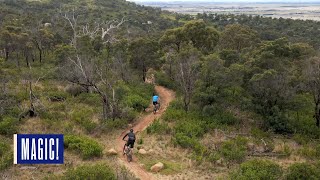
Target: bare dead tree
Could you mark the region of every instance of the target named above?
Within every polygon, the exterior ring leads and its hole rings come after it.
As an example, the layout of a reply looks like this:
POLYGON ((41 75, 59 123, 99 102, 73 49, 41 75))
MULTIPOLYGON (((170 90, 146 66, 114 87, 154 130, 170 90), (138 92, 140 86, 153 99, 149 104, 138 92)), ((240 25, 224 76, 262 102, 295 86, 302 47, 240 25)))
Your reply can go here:
MULTIPOLYGON (((118 30, 122 24, 127 21, 124 17, 119 21, 120 20, 115 20, 105 21, 100 23, 98 22, 94 22, 93 26, 88 23, 85 25, 80 26, 78 22, 79 16, 80 15, 76 15, 75 9, 72 9, 72 11, 68 13, 67 12, 63 13, 62 17, 67 21, 73 32, 73 35, 71 39, 71 45, 74 47, 78 46, 77 45, 77 38, 84 36, 88 36, 92 39, 96 38, 97 36, 101 36, 100 37, 103 42, 103 44, 112 43, 118 40, 114 37, 114 32, 117 28, 118 30)), ((60 9, 60 14, 62 14, 62 12, 60 9)))
POLYGON ((102 24, 98 23, 95 22, 93 26, 89 26, 91 25, 87 23, 86 25, 82 26, 82 34, 86 36, 88 36, 92 39, 94 39, 97 35, 100 30, 101 26, 101 25, 102 24))
POLYGON ((78 55, 74 58, 69 57, 66 63, 63 68, 63 75, 66 80, 72 83, 88 88, 93 88, 94 91, 100 95, 103 107, 102 108, 103 119, 114 118, 116 114, 117 107, 117 103, 115 95, 115 91, 114 84, 118 81, 117 73, 115 73, 116 69, 113 68, 112 64, 105 63, 101 64, 97 59, 93 58, 89 59, 87 58, 83 58, 78 55))
MULTIPOLYGON (((34 103, 37 98, 36 97, 33 92, 32 86, 33 81, 33 77, 32 77, 31 73, 27 73, 23 75, 24 77, 24 83, 26 87, 26 93, 28 93, 29 99, 29 105, 28 109, 23 112, 19 115, 19 119, 21 120, 23 118, 28 117, 26 116, 32 117, 36 116, 35 103, 34 103)), ((30 71, 31 70, 31 66, 29 66, 30 71)))
POLYGON ((119 28, 123 23, 127 21, 124 17, 120 20, 122 21, 115 20, 107 21, 103 23, 102 22, 101 34, 102 32, 101 37, 102 41, 106 44, 106 43, 111 42, 111 43, 116 41, 115 37, 114 36, 114 30, 119 28))
MULTIPOLYGON (((78 18, 79 16, 75 14, 75 9, 72 9, 71 13, 69 13, 65 12, 62 17, 67 20, 67 21, 71 28, 73 32, 73 35, 71 39, 71 45, 74 47, 76 47, 77 43, 77 38, 80 37, 79 32, 78 22, 78 18)), ((60 14, 62 13, 60 9, 60 14)))
MULTIPOLYGON (((107 119, 110 114, 112 118, 116 112, 116 102, 114 84, 118 79, 117 77, 118 67, 113 65, 115 61, 105 60, 99 61, 95 56, 89 57, 85 56, 78 53, 73 57, 67 57, 67 61, 63 68, 64 76, 67 81, 74 83, 86 88, 88 93, 90 88, 91 88, 101 96, 103 107, 103 119, 107 119)), ((95 22, 92 24, 88 23, 85 25, 79 25, 78 20, 80 16, 76 14, 74 8, 71 13, 64 13, 63 18, 67 21, 73 32, 71 39, 71 45, 77 50, 77 38, 87 36, 91 39, 96 39, 94 38, 100 37, 103 43, 108 44, 112 43, 116 41, 115 37, 115 30, 119 28, 126 21, 123 17, 120 21, 115 20, 107 21, 99 23, 100 22, 95 22)))
POLYGON ((192 98, 195 86, 195 83, 197 79, 198 73, 198 71, 196 67, 198 60, 199 62, 199 57, 196 51, 192 51, 186 50, 188 51, 180 52, 180 53, 176 62, 175 67, 176 76, 176 80, 179 84, 183 93, 183 96, 184 108, 186 112, 189 110, 189 106, 192 98))

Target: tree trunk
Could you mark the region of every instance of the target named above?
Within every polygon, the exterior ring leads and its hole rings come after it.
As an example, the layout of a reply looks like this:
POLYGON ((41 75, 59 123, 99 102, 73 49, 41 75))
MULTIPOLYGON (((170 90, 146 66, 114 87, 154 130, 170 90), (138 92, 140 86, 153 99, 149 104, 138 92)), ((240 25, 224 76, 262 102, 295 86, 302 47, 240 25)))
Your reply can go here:
POLYGON ((34 117, 35 115, 35 111, 33 103, 33 97, 32 84, 30 80, 29 85, 29 96, 30 104, 29 115, 30 117, 34 117))
POLYGON ((184 108, 185 112, 188 112, 189 110, 190 99, 186 94, 183 99, 184 103, 184 108))
POLYGON ((16 55, 17 67, 20 68, 20 65, 19 56, 17 52, 16 55))
POLYGON ((32 55, 32 62, 35 62, 35 56, 33 52, 32 55))
POLYGON ((8 61, 9 57, 9 51, 7 50, 5 50, 5 61, 8 61))
POLYGON ((316 126, 319 127, 320 125, 320 110, 319 108, 316 116, 316 126))
POLYGON ((103 118, 105 121, 108 117, 107 116, 108 103, 107 98, 104 94, 102 98, 103 102, 103 118))
POLYGON ((320 125, 320 115, 319 102, 317 102, 315 106, 315 114, 316 126, 319 127, 320 125))
POLYGON ((146 73, 147 71, 145 65, 143 65, 142 71, 143 75, 142 73, 143 77, 143 82, 147 81, 146 80, 146 73))
POLYGON ((41 64, 42 60, 42 49, 38 47, 39 53, 39 61, 41 64))
POLYGON ((112 103, 110 107, 111 108, 112 116, 113 121, 114 120, 116 116, 115 107, 116 103, 115 98, 115 91, 112 87, 112 103))
POLYGON ((25 59, 26 61, 27 67, 31 67, 29 65, 29 60, 28 55, 25 55, 25 59))

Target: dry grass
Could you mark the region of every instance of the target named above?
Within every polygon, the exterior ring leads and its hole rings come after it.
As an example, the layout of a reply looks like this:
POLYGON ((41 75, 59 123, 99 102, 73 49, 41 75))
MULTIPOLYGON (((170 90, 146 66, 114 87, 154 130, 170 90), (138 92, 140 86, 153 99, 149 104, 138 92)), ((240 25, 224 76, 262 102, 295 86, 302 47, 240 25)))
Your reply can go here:
POLYGON ((165 166, 163 170, 156 174, 155 175, 156 179, 163 180, 171 180, 178 179, 176 180, 187 179, 197 179, 201 180, 208 179, 217 179, 225 177, 228 172, 228 169, 224 167, 217 167, 211 164, 200 164, 200 165, 190 158, 191 152, 190 150, 184 149, 177 147, 173 147, 171 141, 171 137, 168 135, 160 135, 162 136, 154 135, 149 135, 144 131, 137 137, 143 139, 143 144, 135 146, 147 150, 148 154, 146 155, 135 154, 138 158, 140 164, 144 164, 144 168, 149 171, 151 166, 158 162, 162 162, 165 166))

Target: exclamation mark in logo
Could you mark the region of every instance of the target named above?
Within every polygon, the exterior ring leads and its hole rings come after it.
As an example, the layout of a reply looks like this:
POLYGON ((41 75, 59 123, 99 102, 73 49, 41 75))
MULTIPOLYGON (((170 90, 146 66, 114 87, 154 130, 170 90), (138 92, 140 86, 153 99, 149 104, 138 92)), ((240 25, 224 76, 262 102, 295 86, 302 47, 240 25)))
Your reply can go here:
POLYGON ((13 135, 14 143, 14 159, 13 163, 16 164, 17 164, 17 134, 15 134, 13 135))
POLYGON ((60 139, 56 138, 56 160, 59 160, 59 140, 60 139))

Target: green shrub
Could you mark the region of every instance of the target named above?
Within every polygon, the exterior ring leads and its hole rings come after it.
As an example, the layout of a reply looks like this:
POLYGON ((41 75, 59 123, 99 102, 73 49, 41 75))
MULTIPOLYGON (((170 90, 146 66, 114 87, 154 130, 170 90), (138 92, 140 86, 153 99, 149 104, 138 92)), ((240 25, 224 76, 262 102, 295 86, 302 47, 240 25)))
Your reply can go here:
POLYGON ((240 163, 245 159, 247 152, 247 146, 246 148, 247 141, 246 139, 237 137, 239 138, 237 138, 233 140, 223 142, 219 150, 220 153, 224 158, 226 160, 230 163, 240 163))
POLYGON ((293 138, 298 144, 302 145, 306 145, 309 141, 309 137, 304 136, 306 135, 299 134, 295 134, 293 137, 293 138))
POLYGON ((137 143, 141 145, 142 143, 143 145, 143 139, 142 138, 137 140, 139 141, 137 143))
POLYGON ((141 111, 145 109, 149 106, 149 101, 138 95, 134 94, 129 96, 128 96, 126 100, 126 104, 130 107, 134 108, 136 110, 141 111))
POLYGON ((57 101, 63 101, 67 99, 68 95, 68 93, 61 91, 50 91, 46 93, 46 94, 50 101, 54 102, 57 101))
POLYGON ((238 121, 237 117, 236 119, 234 115, 228 112, 222 112, 222 113, 214 115, 213 117, 212 115, 212 119, 216 120, 216 122, 220 123, 218 124, 227 125, 235 125, 238 121))
POLYGON ((261 130, 261 129, 256 128, 252 128, 251 131, 252 136, 258 139, 263 139, 261 138, 265 139, 270 137, 270 134, 266 132, 261 130))
POLYGON ((20 111, 19 107, 11 105, 13 106, 9 107, 11 108, 5 109, 4 114, 5 115, 12 117, 19 117, 20 113, 21 115, 21 109, 20 111))
POLYGON ((153 92, 154 92, 154 86, 150 84, 142 83, 138 84, 130 85, 129 87, 131 90, 130 94, 137 94, 146 100, 149 101, 151 97, 153 92))
POLYGON ((163 120, 170 122, 179 120, 184 118, 185 116, 186 118, 186 114, 184 110, 180 109, 176 109, 174 108, 170 105, 170 107, 166 109, 166 111, 162 117, 163 120))
POLYGON ((62 179, 71 180, 80 180, 84 179, 93 180, 116 180, 116 177, 114 172, 108 165, 102 164, 98 164, 94 165, 84 165, 76 168, 68 169, 64 175, 64 178, 62 179))
POLYGON ((288 157, 292 154, 292 150, 289 145, 285 144, 284 147, 283 153, 284 153, 286 157, 288 157))
POLYGON ((215 163, 217 160, 221 159, 221 155, 219 153, 215 152, 211 152, 207 158, 208 161, 211 162, 215 163))
POLYGON ((190 137, 202 137, 205 132, 205 128, 204 127, 205 125, 203 121, 192 120, 188 120, 186 121, 182 121, 178 122, 174 129, 176 133, 182 133, 190 137))
POLYGON ((95 122, 91 121, 91 119, 93 112, 91 109, 85 108, 80 108, 76 110, 71 114, 71 118, 76 122, 82 127, 85 128, 86 131, 90 133, 97 127, 97 124, 95 122))
POLYGON ((238 121, 238 119, 232 114, 231 113, 224 110, 219 107, 211 105, 207 105, 209 106, 205 106, 202 110, 202 114, 205 118, 205 120, 209 123, 213 123, 225 125, 233 125, 237 123, 238 121))
POLYGON ((239 121, 234 115, 229 112, 224 112, 222 113, 215 116, 214 116, 217 120, 218 118, 218 123, 225 125, 234 125, 238 123, 239 121))
POLYGON ((311 159, 309 160, 314 160, 316 158, 320 159, 320 145, 316 145, 315 147, 312 147, 305 145, 303 148, 299 149, 298 153, 306 158, 311 159))
POLYGON ((317 152, 315 148, 312 148, 308 146, 304 146, 304 147, 298 150, 298 153, 306 158, 311 159, 311 160, 317 157, 317 152))
POLYGON ((138 113, 136 111, 135 112, 133 108, 127 107, 121 107, 121 116, 120 114, 121 119, 123 119, 128 120, 125 122, 131 122, 137 117, 138 113))
POLYGON ((109 119, 105 121, 103 125, 103 129, 107 132, 111 132, 109 131, 113 129, 118 129, 123 128, 127 126, 128 121, 124 119, 117 119, 111 120, 113 119, 109 119))
MULTIPOLYGON (((26 91, 21 91, 17 92, 14 92, 14 94, 12 94, 16 100, 16 101, 21 102, 21 101, 28 100, 29 99, 29 95, 30 94, 26 93, 26 91)), ((25 88, 20 88, 23 89, 25 88)))
POLYGON ((116 89, 116 96, 122 106, 125 106, 133 108, 138 111, 140 111, 146 109, 149 105, 153 90, 154 87, 152 85, 143 83, 139 84, 126 84, 120 83, 116 89))
POLYGON ((66 111, 67 106, 66 103, 55 103, 53 104, 52 104, 51 108, 53 111, 57 111, 62 112, 66 111))
POLYGON ((11 149, 9 144, 4 141, 3 142, 0 138, 0 171, 1 171, 7 168, 13 164, 13 153, 11 149))
POLYGON ((289 168, 288 173, 286 177, 287 180, 316 180, 320 179, 320 173, 319 168, 318 170, 315 166, 305 163, 298 163, 291 165, 289 168))
POLYGON ((57 121, 62 120, 61 118, 65 118, 62 115, 62 113, 58 111, 39 109, 37 112, 39 117, 42 119, 45 119, 57 121))
POLYGON ((0 144, 0 157, 2 157, 10 148, 9 144, 5 142, 2 142, 1 138, 0 141, 1 139, 0 144))
POLYGON ((178 99, 178 98, 174 100, 170 103, 170 105, 168 109, 170 109, 183 110, 184 108, 184 104, 182 100, 183 99, 178 99))
POLYGON ((204 106, 202 110, 202 114, 205 116, 213 116, 217 114, 220 114, 222 111, 220 107, 215 106, 211 105, 206 105, 208 106, 204 106))
POLYGON ((176 85, 174 81, 170 79, 170 77, 166 75, 167 74, 161 72, 157 72, 155 75, 155 77, 156 83, 162 86, 166 87, 170 89, 176 89, 176 85))
POLYGON ((315 150, 316 151, 315 156, 318 158, 320 158, 320 145, 318 145, 320 144, 316 145, 315 150))
POLYGON ((161 122, 158 120, 156 120, 146 129, 148 134, 155 134, 153 133, 162 134, 169 134, 171 133, 171 129, 167 123, 161 122))
POLYGON ((67 86, 66 91, 67 93, 73 96, 77 96, 81 94, 82 93, 86 92, 86 89, 81 86, 73 85, 71 86, 67 86))
POLYGON ((320 169, 320 160, 317 160, 314 164, 317 169, 320 169))
POLYGON ((200 144, 198 140, 195 138, 189 137, 182 133, 176 133, 174 137, 174 143, 179 145, 184 148, 192 148, 192 150, 195 146, 200 144))
POLYGON ((280 179, 282 175, 282 171, 280 166, 277 164, 271 161, 267 160, 262 160, 254 159, 248 161, 241 164, 239 170, 233 173, 231 173, 231 179, 238 180, 245 180, 249 179, 256 180, 275 180, 280 179))
POLYGON ((276 133, 283 134, 289 133, 289 134, 293 133, 293 129, 292 125, 289 121, 289 120, 285 114, 285 113, 280 110, 279 107, 275 106, 271 109, 270 115, 267 115, 264 120, 264 126, 273 131, 276 133))
POLYGON ((75 102, 80 103, 86 104, 94 107, 98 106, 102 106, 102 103, 101 98, 99 94, 91 93, 83 93, 74 98, 75 102))
POLYGON ((181 133, 176 133, 173 140, 173 143, 179 145, 184 148, 189 148, 193 150, 193 157, 197 160, 201 161, 204 157, 204 156, 207 151, 206 147, 201 144, 198 139, 189 137, 181 133))
POLYGON ((97 142, 94 140, 87 137, 75 135, 65 135, 64 140, 64 144, 65 148, 69 149, 78 153, 82 156, 83 159, 88 159, 94 157, 98 157, 102 156, 103 147, 97 142))
POLYGON ((9 136, 13 134, 17 133, 17 128, 19 120, 15 118, 8 117, 4 117, 2 121, 0 121, 0 134, 4 135, 8 135, 9 136))
POLYGON ((64 112, 56 110, 50 109, 48 110, 41 110, 37 111, 38 115, 41 119, 45 119, 53 121, 61 121, 65 119, 66 118, 66 114, 64 112))
POLYGON ((13 162, 13 151, 9 150, 2 156, 0 156, 0 171, 5 169, 11 166, 12 166, 13 162))

